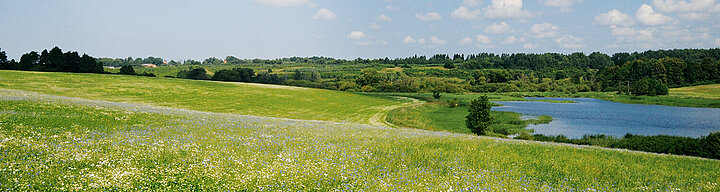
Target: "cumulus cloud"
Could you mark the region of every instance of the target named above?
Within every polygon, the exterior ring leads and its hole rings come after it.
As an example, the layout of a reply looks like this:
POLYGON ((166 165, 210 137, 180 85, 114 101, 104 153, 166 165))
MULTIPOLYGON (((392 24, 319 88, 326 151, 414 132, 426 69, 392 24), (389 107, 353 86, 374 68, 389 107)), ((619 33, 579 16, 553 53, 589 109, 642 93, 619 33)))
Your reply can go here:
POLYGON ((565 35, 565 36, 555 39, 556 43, 558 43, 559 46, 563 48, 572 48, 574 49, 581 48, 585 47, 585 44, 583 44, 583 39, 581 38, 570 35, 565 35))
POLYGON ((556 26, 552 24, 548 23, 542 23, 538 24, 535 24, 531 27, 530 32, 535 38, 551 38, 556 37, 560 35, 560 29, 556 26))
POLYGON ((407 36, 403 39, 403 43, 410 44, 418 42, 413 38, 411 36, 407 36))
POLYGON ((442 40, 435 36, 431 36, 430 38, 430 42, 437 45, 442 45, 446 43, 447 42, 446 40, 442 40))
POLYGON ((372 23, 370 27, 372 29, 379 29, 380 27, 378 24, 374 23, 372 23))
POLYGON ((389 17, 383 14, 382 14, 375 20, 383 22, 387 22, 392 21, 392 18, 389 17))
POLYGON ((316 4, 309 0, 253 0, 254 3, 273 6, 298 6, 302 5, 307 6, 314 7, 317 5, 316 4))
POLYGON ((477 38, 478 43, 485 45, 488 45, 492 43, 492 41, 488 36, 482 35, 477 35, 476 40, 477 38))
POLYGON ((335 13, 325 8, 323 8, 319 10, 313 17, 314 20, 324 20, 331 21, 336 19, 336 17, 335 13))
POLYGON ((511 27, 505 22, 500 22, 502 23, 494 23, 489 26, 483 29, 485 33, 496 34, 501 34, 508 33, 512 31, 511 27))
POLYGON ((614 9, 606 13, 603 13, 595 17, 595 20, 598 24, 603 25, 607 25, 614 26, 612 25, 623 26, 630 26, 634 24, 632 17, 627 14, 621 12, 616 9, 614 9))
POLYGON ((442 17, 439 13, 435 12, 428 12, 430 13, 426 13, 422 14, 416 13, 416 18, 425 21, 429 21, 440 20, 442 17))
POLYGON ((523 9, 523 0, 492 0, 491 5, 483 9, 485 12, 485 16, 489 18, 522 18, 529 17, 532 15, 528 11, 523 9))
POLYGON ((471 10, 464 6, 462 6, 452 12, 451 15, 454 18, 470 20, 475 19, 482 13, 481 10, 477 9, 475 9, 471 10))
POLYGON ((421 38, 417 40, 417 43, 420 44, 425 44, 426 42, 427 41, 423 38, 421 38))
POLYGON ((347 35, 347 38, 354 39, 361 39, 367 37, 367 35, 361 31, 355 31, 351 32, 351 33, 347 35))
POLYGON ((652 6, 645 4, 643 4, 637 11, 636 16, 639 21, 646 25, 659 25, 664 24, 671 21, 673 19, 669 17, 657 12, 655 12, 652 6))
POLYGON ((679 14, 679 17, 684 19, 691 20, 704 20, 708 18, 709 16, 709 14, 705 13, 682 13, 684 14, 679 14))
POLYGON ((528 44, 524 44, 523 47, 523 48, 528 49, 535 49, 539 46, 536 44, 526 43, 528 44))
POLYGON ((716 6, 715 1, 717 0, 688 0, 690 1, 684 0, 654 0, 653 5, 663 12, 702 12, 711 9, 716 6))
POLYGON ((473 39, 469 37, 464 37, 466 38, 461 39, 458 44, 463 45, 467 45, 472 43, 473 41, 473 39))

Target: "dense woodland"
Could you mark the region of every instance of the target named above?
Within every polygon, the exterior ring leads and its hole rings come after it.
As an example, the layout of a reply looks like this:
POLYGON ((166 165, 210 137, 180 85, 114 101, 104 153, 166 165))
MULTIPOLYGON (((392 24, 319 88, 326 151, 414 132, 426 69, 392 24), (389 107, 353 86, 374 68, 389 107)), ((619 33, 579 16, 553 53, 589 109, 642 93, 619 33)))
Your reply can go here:
MULTIPOLYGON (((650 51, 630 53, 616 53, 611 56, 597 51, 588 55, 581 53, 563 54, 555 53, 533 54, 520 53, 512 54, 499 54, 485 53, 465 55, 461 54, 436 54, 431 57, 421 56, 391 59, 387 58, 346 60, 321 57, 295 57, 269 60, 255 59, 241 59, 231 56, 221 59, 212 57, 201 61, 188 60, 180 62, 153 57, 116 59, 104 58, 95 59, 87 55, 79 56, 77 52, 63 52, 57 46, 49 51, 25 53, 18 62, 8 59, 3 52, 0 58, 0 69, 94 73, 103 73, 102 66, 130 66, 139 67, 142 63, 177 69, 175 73, 164 76, 171 77, 205 80, 249 82, 287 85, 357 92, 483 92, 564 92, 569 93, 595 91, 614 91, 635 95, 665 95, 668 88, 720 82, 720 49, 683 49, 650 51)), ((145 71, 139 75, 156 76, 145 71)))

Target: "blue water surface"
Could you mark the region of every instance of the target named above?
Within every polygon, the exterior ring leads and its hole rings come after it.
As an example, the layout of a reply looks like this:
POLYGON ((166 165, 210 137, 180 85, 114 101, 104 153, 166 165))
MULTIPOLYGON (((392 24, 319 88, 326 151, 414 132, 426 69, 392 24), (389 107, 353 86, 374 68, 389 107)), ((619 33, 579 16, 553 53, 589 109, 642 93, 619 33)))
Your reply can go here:
POLYGON ((504 105, 491 109, 498 111, 510 111, 534 116, 547 115, 553 117, 553 121, 548 124, 534 125, 529 125, 527 129, 534 129, 536 133, 547 135, 564 135, 570 138, 580 138, 584 135, 602 134, 620 137, 628 133, 639 135, 668 135, 694 137, 705 136, 712 132, 720 131, 720 109, 712 108, 672 107, 671 106, 626 104, 590 98, 539 98, 529 97, 528 99, 573 100, 577 103, 558 103, 527 101, 510 101, 494 102, 504 105))

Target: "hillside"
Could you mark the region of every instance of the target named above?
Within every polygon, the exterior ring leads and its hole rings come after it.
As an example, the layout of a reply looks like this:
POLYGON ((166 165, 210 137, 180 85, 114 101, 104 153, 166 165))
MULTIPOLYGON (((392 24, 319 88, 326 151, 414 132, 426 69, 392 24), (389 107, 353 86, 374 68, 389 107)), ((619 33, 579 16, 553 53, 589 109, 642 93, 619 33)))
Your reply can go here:
POLYGON ((0 71, 0 88, 22 90, 61 96, 65 96, 89 99, 152 105, 211 112, 299 119, 321 120, 341 122, 347 122, 366 123, 377 114, 382 112, 388 107, 407 102, 407 101, 360 95, 351 93, 326 90, 272 85, 188 80, 168 78, 157 78, 115 75, 32 72, 10 71, 0 71))
POLYGON ((717 191, 719 179, 716 172, 720 167, 720 161, 688 157, 661 155, 586 147, 499 139, 441 132, 318 121, 295 120, 225 114, 143 105, 63 97, 6 89, 0 91, 0 181, 0 189, 21 190, 166 190, 302 190, 429 191, 465 190, 514 191, 608 191, 663 190, 717 191))

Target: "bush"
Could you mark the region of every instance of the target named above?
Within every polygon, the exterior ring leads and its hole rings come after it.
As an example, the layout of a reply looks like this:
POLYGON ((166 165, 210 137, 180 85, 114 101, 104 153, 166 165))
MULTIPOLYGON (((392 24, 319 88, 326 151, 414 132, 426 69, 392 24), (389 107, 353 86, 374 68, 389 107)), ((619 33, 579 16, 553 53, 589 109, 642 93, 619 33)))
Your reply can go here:
POLYGON ((137 73, 135 72, 133 67, 129 65, 125 65, 120 68, 119 74, 130 75, 134 75, 137 73))

